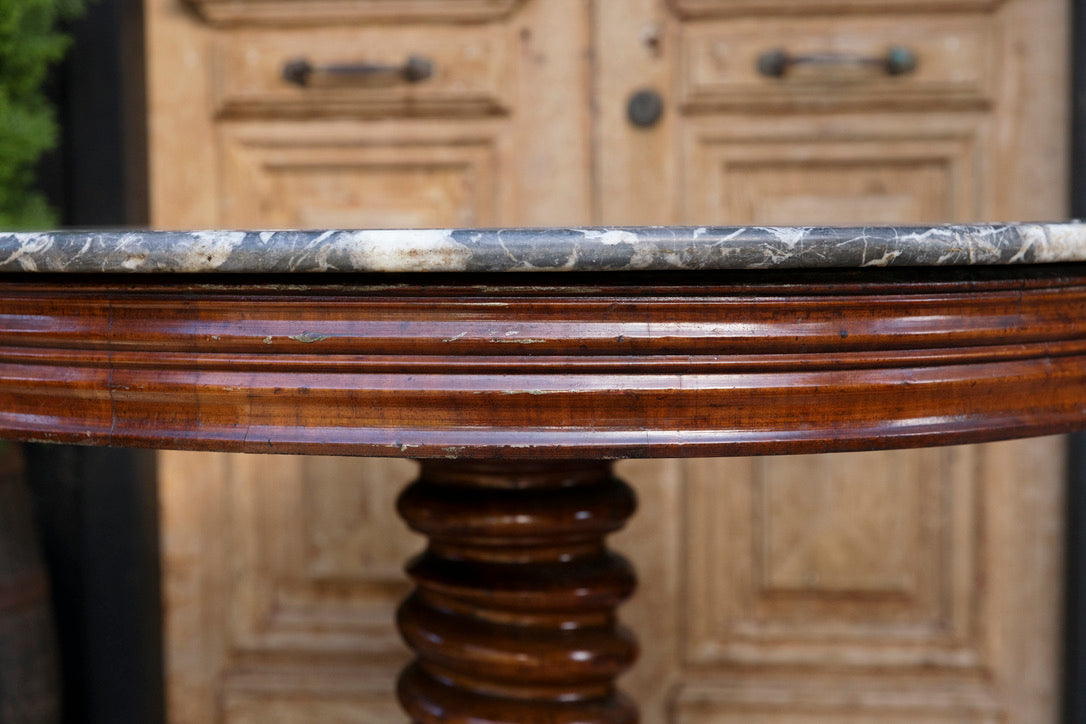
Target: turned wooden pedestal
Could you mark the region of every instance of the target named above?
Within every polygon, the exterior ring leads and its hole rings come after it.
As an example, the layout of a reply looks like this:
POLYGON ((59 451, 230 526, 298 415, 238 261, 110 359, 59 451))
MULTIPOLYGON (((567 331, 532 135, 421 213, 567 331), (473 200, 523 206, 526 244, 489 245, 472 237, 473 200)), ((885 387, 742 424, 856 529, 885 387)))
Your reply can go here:
POLYGON ((399 511, 411 527, 429 538, 427 550, 407 566, 418 589, 400 607, 398 622, 404 638, 418 658, 400 677, 400 702, 417 723, 480 722, 628 723, 638 721, 632 701, 615 691, 614 678, 632 664, 638 650, 632 635, 616 623, 615 607, 632 593, 636 581, 628 561, 605 548, 604 536, 622 527, 635 508, 634 491, 611 474, 610 465, 602 462, 473 462, 423 461, 421 477, 400 496, 399 511))
MULTIPOLYGON (((206 276, 184 270, 148 275, 12 273, 0 277, 0 434, 26 440, 248 452, 397 456, 421 460, 421 476, 399 498, 399 512, 430 544, 407 568, 416 588, 398 612, 400 630, 417 657, 399 680, 399 699, 415 722, 607 724, 637 722, 636 708, 613 682, 637 658, 635 639, 616 622, 616 607, 634 591, 634 572, 604 541, 634 513, 634 494, 611 474, 609 459, 815 452, 962 443, 1070 431, 1086 422, 1086 265, 1077 262, 1013 265, 1027 253, 1086 257, 1086 243, 1066 241, 1076 227, 1001 230, 1010 241, 995 243, 990 229, 941 232, 934 250, 921 235, 884 231, 885 253, 917 263, 996 245, 998 265, 988 267, 745 271, 727 268, 727 248, 741 232, 655 237, 639 264, 659 251, 663 269, 685 254, 719 266, 711 271, 625 271, 610 267, 609 273, 243 274, 206 276)), ((11 255, 43 252, 32 268, 67 264, 56 248, 82 255, 80 238, 16 238, 11 255)), ((572 231, 544 249, 546 259, 603 259, 623 246, 605 236, 587 234, 573 252, 561 246, 572 231)), ((170 262, 169 248, 152 246, 135 258, 127 235, 100 257, 105 269, 170 262)), ((349 235, 329 246, 329 259, 348 264, 380 251, 371 237, 349 235)), ((866 260, 871 234, 856 240, 843 233, 802 248, 821 262, 846 245, 866 260)), ((407 261, 440 272, 448 264, 429 233, 407 261)), ((508 261, 513 237, 497 237, 482 261, 459 259, 460 268, 508 261)), ((778 234, 756 229, 758 236, 740 250, 754 262, 776 249, 778 234)), ((167 241, 193 245, 191 258, 221 264, 200 235, 167 241)), ((293 263, 299 239, 288 235, 282 255, 266 263, 273 272, 293 263)), ((275 240, 254 235, 238 247, 258 255, 275 240)), ((482 233, 442 241, 453 250, 488 237, 482 233)), ((517 254, 536 254, 536 239, 524 233, 517 254)))

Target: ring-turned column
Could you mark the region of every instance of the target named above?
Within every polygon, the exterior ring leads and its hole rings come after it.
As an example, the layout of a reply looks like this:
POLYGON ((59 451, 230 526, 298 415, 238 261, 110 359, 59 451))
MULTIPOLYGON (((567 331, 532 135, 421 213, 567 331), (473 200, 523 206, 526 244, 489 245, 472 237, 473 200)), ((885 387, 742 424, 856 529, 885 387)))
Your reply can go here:
POLYGON ((636 578, 627 560, 605 548, 604 537, 622 527, 637 506, 632 489, 613 475, 607 462, 424 461, 419 479, 402 493, 397 507, 411 528, 429 537, 427 550, 408 564, 408 572, 418 587, 400 607, 398 621, 401 633, 418 658, 401 674, 398 697, 413 720, 421 724, 537 722, 551 724, 626 724, 639 720, 633 701, 616 690, 613 680, 635 660, 638 646, 629 632, 616 623, 615 608, 633 592, 636 578))

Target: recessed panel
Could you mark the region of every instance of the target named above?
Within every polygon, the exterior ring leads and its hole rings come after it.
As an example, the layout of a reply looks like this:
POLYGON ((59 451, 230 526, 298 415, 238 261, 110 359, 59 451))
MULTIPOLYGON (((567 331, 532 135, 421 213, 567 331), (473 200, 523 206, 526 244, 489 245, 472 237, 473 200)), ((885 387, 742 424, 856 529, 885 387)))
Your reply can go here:
POLYGON ((303 459, 304 506, 299 513, 304 517, 306 554, 304 570, 295 572, 315 586, 330 584, 349 585, 354 583, 365 584, 384 579, 401 584, 403 562, 420 550, 423 539, 397 522, 391 522, 396 499, 402 489, 416 474, 416 465, 396 459, 372 459, 314 456, 303 459))
POLYGON ((855 679, 830 675, 819 679, 784 677, 772 679, 744 676, 712 680, 697 680, 677 694, 673 722, 684 724, 904 724, 994 724, 1008 722, 1006 708, 984 684, 966 683, 950 688, 931 681, 879 679, 855 679))
POLYGON ((240 31, 218 38, 213 44, 215 110, 221 117, 299 117, 472 116, 509 112, 514 65, 509 53, 508 29, 499 25, 434 28, 413 26, 399 27, 348 26, 301 31, 272 29, 240 31), (289 74, 287 67, 307 69, 289 74))
POLYGON ((422 21, 481 22, 508 16, 526 0, 184 0, 209 22, 231 26, 247 24, 308 25, 332 22, 416 22, 422 21))
POLYGON ((431 228, 492 225, 496 222, 497 196, 497 154, 493 138, 367 138, 363 129, 338 128, 334 134, 311 128, 311 133, 294 137, 248 136, 226 134, 225 145, 224 193, 220 202, 225 227, 275 228, 431 228))
POLYGON ((686 222, 695 224, 762 225, 862 225, 944 223, 972 219, 982 215, 977 205, 977 185, 981 180, 982 159, 977 155, 977 136, 982 129, 910 127, 904 122, 896 128, 866 126, 860 120, 779 127, 766 123, 760 128, 737 122, 712 121, 692 124, 688 140, 689 163, 684 197, 686 222))
POLYGON ((830 219, 847 218, 850 225, 881 225, 904 219, 932 218, 946 222, 954 217, 951 174, 947 162, 937 159, 915 159, 894 163, 880 160, 845 162, 824 162, 801 160, 784 160, 769 163, 737 162, 725 170, 725 189, 729 202, 743 218, 773 219, 773 225, 827 225, 830 219))
POLYGON ((799 106, 822 111, 844 107, 902 107, 933 104, 942 110, 952 107, 982 107, 991 100, 998 71, 999 24, 991 18, 923 18, 904 25, 898 18, 864 17, 805 17, 792 19, 750 19, 684 25, 680 35, 681 52, 682 100, 687 110, 698 111, 774 106, 799 106), (768 74, 763 67, 767 58, 779 58, 778 75, 768 74))
POLYGON ((974 448, 731 461, 690 461, 685 464, 687 596, 686 660, 699 665, 836 666, 878 669, 935 666, 970 669, 981 666, 985 655, 976 589, 958 583, 975 580, 982 542, 973 472, 974 448))
POLYGON ((297 671, 261 682, 261 689, 239 689, 234 681, 230 682, 220 704, 217 721, 223 724, 300 724, 310 722, 319 722, 327 724, 384 724, 403 721, 404 716, 395 700, 394 682, 390 677, 376 676, 365 670, 346 672, 342 670, 329 672, 318 669, 311 671, 308 677, 297 671), (323 679, 324 683, 314 689, 296 685, 307 677, 312 680, 323 679), (290 680, 295 686, 285 689, 281 686, 284 680, 290 680), (350 682, 350 674, 357 679, 350 682))
POLYGON ((675 13, 684 18, 716 17, 755 14, 789 14, 850 12, 855 14, 883 12, 949 11, 992 10, 1002 4, 1004 0, 668 0, 668 4, 675 13))
POLYGON ((769 458, 760 463, 755 527, 759 538, 759 586, 764 595, 797 598, 918 596, 925 579, 940 562, 918 554, 925 532, 919 521, 937 519, 938 510, 924 510, 925 499, 934 499, 938 493, 920 481, 922 462, 917 455, 903 454, 857 455, 849 465, 835 465, 841 458, 830 456, 798 456, 783 463, 769 458))
POLYGON ((416 475, 414 463, 400 460, 327 458, 307 458, 288 456, 232 456, 228 515, 232 519, 229 550, 233 570, 241 572, 230 580, 231 645, 237 655, 255 662, 272 653, 321 651, 330 656, 351 655, 359 651, 394 652, 400 649, 392 623, 393 611, 409 588, 400 571, 403 561, 422 547, 421 540, 394 517, 394 495, 416 475))

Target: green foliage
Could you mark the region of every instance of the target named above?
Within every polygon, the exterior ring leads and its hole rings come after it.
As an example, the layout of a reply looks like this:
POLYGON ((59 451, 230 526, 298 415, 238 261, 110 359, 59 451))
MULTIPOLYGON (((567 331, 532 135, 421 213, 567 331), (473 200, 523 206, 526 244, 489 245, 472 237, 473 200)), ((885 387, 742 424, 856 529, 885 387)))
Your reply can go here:
POLYGON ((53 110, 43 92, 43 86, 49 66, 61 59, 68 45, 68 38, 56 29, 58 20, 74 17, 82 8, 82 0, 0 0, 0 228, 38 228, 56 225, 55 216, 41 195, 34 191, 34 168, 41 154, 56 145, 58 132, 53 110))

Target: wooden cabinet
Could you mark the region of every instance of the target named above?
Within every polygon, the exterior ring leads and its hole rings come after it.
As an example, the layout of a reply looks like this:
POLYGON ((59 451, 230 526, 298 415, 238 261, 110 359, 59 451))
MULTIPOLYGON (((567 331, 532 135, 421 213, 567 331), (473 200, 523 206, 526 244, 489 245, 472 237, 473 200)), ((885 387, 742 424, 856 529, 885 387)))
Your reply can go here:
MULTIPOLYGON (((159 227, 350 227, 629 224, 897 224, 1064 216, 1067 140, 1067 3, 1055 0, 147 0, 153 219, 159 227), (431 60, 434 74, 418 84, 387 77, 356 83, 319 81, 302 88, 281 76, 288 61, 397 65, 414 54, 431 60), (629 123, 627 101, 643 88, 658 92, 665 110, 647 129, 629 123), (779 78, 758 71, 758 58, 771 51, 832 61, 797 65, 779 78), (874 60, 898 46, 916 55, 915 71, 889 76, 874 60)), ((646 584, 622 613, 638 630, 644 654, 624 686, 642 702, 646 722, 1054 722, 1056 712, 1062 527, 1060 442, 1043 440, 966 448, 768 459, 630 461, 619 466, 646 503, 614 545, 632 555, 646 584)), ((395 674, 406 659, 392 626, 392 611, 407 588, 399 568, 419 543, 394 516, 391 501, 415 470, 404 461, 169 453, 160 454, 169 709, 172 722, 400 721, 391 693, 395 674)))

